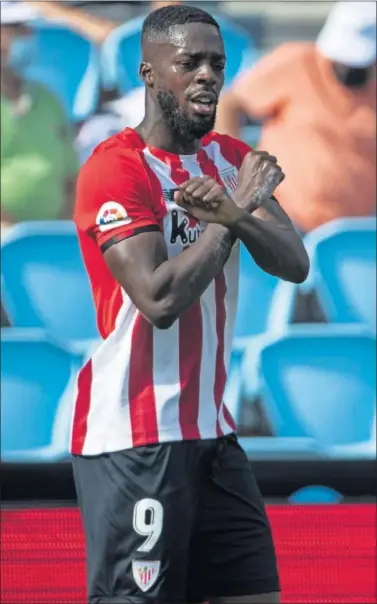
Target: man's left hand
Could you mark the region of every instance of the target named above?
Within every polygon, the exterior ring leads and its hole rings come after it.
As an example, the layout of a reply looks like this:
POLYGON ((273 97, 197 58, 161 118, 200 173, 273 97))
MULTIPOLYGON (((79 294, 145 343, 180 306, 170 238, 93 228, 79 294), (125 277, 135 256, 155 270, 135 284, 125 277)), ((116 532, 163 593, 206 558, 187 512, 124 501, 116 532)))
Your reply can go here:
POLYGON ((208 176, 203 176, 190 179, 179 186, 178 190, 175 194, 175 199, 176 203, 197 219, 204 222, 211 223, 216 223, 231 228, 240 218, 242 211, 234 202, 221 185, 216 181, 208 176))

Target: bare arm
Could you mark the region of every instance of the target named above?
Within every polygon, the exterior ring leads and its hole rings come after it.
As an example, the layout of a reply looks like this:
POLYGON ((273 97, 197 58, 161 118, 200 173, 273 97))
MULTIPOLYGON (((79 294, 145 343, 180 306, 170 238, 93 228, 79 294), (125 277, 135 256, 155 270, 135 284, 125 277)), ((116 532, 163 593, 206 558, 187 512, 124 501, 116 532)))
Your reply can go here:
POLYGON ((306 279, 309 271, 309 261, 307 253, 301 239, 289 218, 272 194, 284 178, 284 174, 277 162, 276 158, 263 151, 248 153, 241 167, 238 185, 234 195, 234 201, 237 207, 236 218, 231 230, 245 245, 259 267, 268 273, 290 282, 301 283, 306 279))
POLYGON ((198 219, 221 224, 229 228, 233 235, 242 241, 256 262, 265 272, 294 283, 301 283, 306 279, 309 269, 309 260, 304 246, 292 223, 272 194, 284 177, 283 173, 275 157, 261 151, 248 153, 245 157, 239 173, 238 184, 232 200, 219 183, 215 183, 210 177, 194 178, 181 185, 178 203, 198 219))
POLYGON ((62 2, 55 1, 33 1, 32 3, 41 13, 46 20, 63 22, 83 37, 99 45, 103 43, 111 31, 117 27, 117 23, 105 19, 96 17, 88 14, 84 11, 80 9, 67 6, 62 2))
POLYGON ((168 259, 163 234, 156 232, 142 233, 111 246, 104 254, 105 260, 111 272, 139 310, 152 324, 161 329, 168 329, 182 312, 186 310, 200 297, 228 259, 234 239, 227 228, 212 223, 191 247, 172 259, 168 259))
POLYGON ((287 281, 295 283, 302 283, 307 278, 309 271, 309 259, 302 241, 289 218, 274 198, 270 198, 263 205, 259 207, 251 214, 244 210, 240 212, 239 218, 232 229, 233 233, 242 241, 258 266, 266 272, 287 281))

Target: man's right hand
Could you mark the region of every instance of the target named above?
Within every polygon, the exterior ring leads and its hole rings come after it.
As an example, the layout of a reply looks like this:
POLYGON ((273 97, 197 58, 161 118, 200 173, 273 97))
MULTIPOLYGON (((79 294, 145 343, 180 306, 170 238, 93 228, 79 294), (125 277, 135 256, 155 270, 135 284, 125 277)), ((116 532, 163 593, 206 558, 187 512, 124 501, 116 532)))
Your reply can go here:
POLYGON ((238 175, 238 182, 234 197, 236 204, 240 207, 251 212, 255 210, 272 197, 276 188, 284 180, 285 176, 275 157, 264 151, 252 151, 246 155, 243 162, 238 175))

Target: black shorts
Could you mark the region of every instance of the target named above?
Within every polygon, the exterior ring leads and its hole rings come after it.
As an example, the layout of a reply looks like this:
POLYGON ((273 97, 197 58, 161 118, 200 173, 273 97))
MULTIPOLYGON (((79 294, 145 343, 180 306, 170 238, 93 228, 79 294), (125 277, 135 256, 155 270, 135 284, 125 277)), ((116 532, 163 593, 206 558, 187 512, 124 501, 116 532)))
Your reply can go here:
POLYGON ((249 463, 235 436, 231 435, 220 439, 177 442, 147 446, 93 457, 73 457, 75 480, 86 539, 88 592, 90 604, 110 602, 143 604, 149 602, 169 603, 200 602, 213 597, 259 594, 280 591, 275 553, 269 524, 262 499, 249 463))

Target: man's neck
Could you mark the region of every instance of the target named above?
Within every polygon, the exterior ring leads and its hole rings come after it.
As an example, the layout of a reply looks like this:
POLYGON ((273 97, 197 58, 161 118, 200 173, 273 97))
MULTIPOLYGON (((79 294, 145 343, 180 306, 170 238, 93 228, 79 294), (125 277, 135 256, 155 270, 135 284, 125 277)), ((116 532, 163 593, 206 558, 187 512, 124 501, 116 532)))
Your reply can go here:
POLYGON ((179 155, 189 155, 197 153, 201 147, 201 139, 189 140, 191 141, 181 139, 177 134, 170 129, 169 125, 165 122, 161 115, 158 119, 150 118, 146 115, 142 122, 136 129, 136 130, 146 143, 149 145, 167 152, 179 155))

